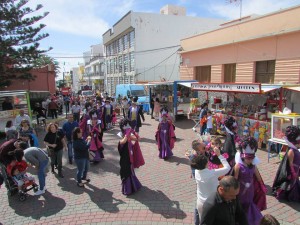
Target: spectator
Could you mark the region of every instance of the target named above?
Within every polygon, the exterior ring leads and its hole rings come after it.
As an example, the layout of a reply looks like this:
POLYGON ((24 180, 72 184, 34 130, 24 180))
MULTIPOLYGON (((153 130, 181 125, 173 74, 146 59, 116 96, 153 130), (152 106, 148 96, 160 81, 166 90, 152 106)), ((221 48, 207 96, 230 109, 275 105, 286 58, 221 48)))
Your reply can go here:
POLYGON ((16 139, 18 135, 18 131, 17 133, 16 128, 17 127, 13 126, 12 120, 8 120, 5 127, 6 141, 10 140, 11 139, 16 139))
POLYGON ((34 147, 38 147, 38 141, 35 130, 31 127, 28 120, 24 119, 25 120, 22 120, 19 131, 18 132, 18 138, 27 143, 29 147, 36 146, 34 147))
POLYGON ((200 112, 200 119, 201 129, 200 134, 203 135, 206 130, 207 126, 207 113, 208 105, 205 101, 201 107, 202 108, 200 112))
POLYGON ((158 119, 159 117, 160 107, 160 103, 159 98, 156 98, 154 104, 154 109, 153 109, 155 114, 155 118, 158 119))
POLYGON ((15 119, 15 124, 16 128, 19 128, 21 124, 21 123, 23 120, 27 120, 29 123, 30 124, 31 124, 31 120, 29 116, 26 114, 25 114, 23 109, 20 109, 18 117, 17 115, 15 119))
POLYGON ((27 147, 27 143, 23 142, 20 140, 11 139, 11 140, 4 142, 0 147, 0 162, 4 164, 6 166, 10 164, 14 159, 15 161, 15 156, 9 152, 12 152, 17 149, 24 149, 27 147))
POLYGON ((37 170, 39 183, 39 190, 34 194, 36 195, 40 195, 45 193, 46 188, 45 184, 46 170, 49 160, 48 155, 42 149, 35 147, 31 147, 24 150, 24 156, 27 162, 29 162, 32 166, 34 168, 37 170))
POLYGON ((37 124, 39 124, 39 118, 42 118, 44 124, 46 123, 45 118, 46 118, 46 114, 45 113, 46 109, 41 106, 40 103, 36 103, 34 109, 33 108, 33 113, 36 113, 37 124))
POLYGON ((46 100, 48 99, 44 99, 42 102, 42 108, 45 110, 44 115, 45 113, 45 117, 47 120, 48 107, 48 103, 50 103, 46 100))
POLYGON ((2 104, 2 110, 4 111, 8 110, 12 110, 13 109, 13 105, 10 98, 8 97, 6 97, 2 104))
POLYGON ((242 225, 248 225, 247 217, 239 201, 236 197, 239 192, 239 182, 232 176, 226 176, 220 180, 219 185, 216 192, 210 195, 204 203, 201 218, 201 225, 233 225, 237 224, 242 225))
POLYGON ((55 173, 54 168, 54 164, 55 166, 57 162, 58 173, 58 176, 62 178, 64 177, 63 173, 62 172, 62 163, 63 149, 67 149, 67 146, 64 137, 64 133, 60 130, 59 130, 57 125, 52 123, 50 123, 47 129, 47 133, 44 139, 44 141, 45 145, 49 148, 51 148, 50 152, 51 164, 51 169, 52 173, 55 173))
POLYGON ((153 115, 154 109, 155 96, 153 94, 150 100, 151 115, 151 119, 154 119, 153 115))
POLYGON ((74 119, 73 115, 68 115, 68 121, 63 124, 62 129, 64 133, 67 140, 68 154, 69 163, 72 164, 73 162, 73 148, 72 133, 75 128, 79 127, 79 123, 76 121, 74 121, 74 119))
POLYGON ((51 114, 52 119, 54 119, 54 117, 57 118, 57 112, 58 108, 59 108, 57 104, 52 97, 50 104, 49 102, 48 107, 48 108, 51 114))
POLYGON ((74 156, 75 162, 77 166, 77 173, 76 178, 77 182, 77 186, 81 187, 85 187, 81 180, 87 181, 85 182, 90 182, 90 179, 87 178, 87 173, 89 169, 89 150, 90 136, 86 141, 82 139, 82 133, 81 129, 78 127, 73 130, 73 134, 72 135, 74 143, 73 142, 74 152, 74 156))
POLYGON ((203 154, 198 155, 194 158, 193 159, 191 163, 191 168, 195 169, 195 178, 197 185, 197 206, 200 222, 201 218, 203 205, 207 198, 217 189, 218 183, 218 177, 225 175, 230 170, 230 166, 226 160, 221 154, 219 148, 215 147, 213 150, 214 152, 220 160, 224 167, 216 169, 209 170, 208 167, 208 158, 203 154))
POLYGON ((79 102, 75 101, 74 104, 71 109, 74 119, 76 122, 79 122, 80 117, 81 107, 78 103, 79 102))
POLYGON ((207 126, 206 130, 207 128, 207 133, 212 134, 213 125, 212 121, 213 117, 212 118, 212 113, 209 109, 209 111, 207 111, 207 126))

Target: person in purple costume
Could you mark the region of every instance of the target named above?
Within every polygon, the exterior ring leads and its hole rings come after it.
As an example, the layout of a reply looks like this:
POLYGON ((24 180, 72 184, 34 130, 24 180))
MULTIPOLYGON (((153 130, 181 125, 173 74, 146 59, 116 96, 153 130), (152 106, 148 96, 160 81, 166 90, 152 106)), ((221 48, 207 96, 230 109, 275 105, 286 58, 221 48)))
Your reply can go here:
POLYGON ((174 131, 174 127, 171 120, 169 118, 168 120, 168 115, 167 111, 163 110, 161 113, 162 119, 158 126, 158 129, 155 136, 156 138, 157 143, 159 152, 159 158, 166 159, 172 156, 173 156, 172 150, 174 147, 175 142, 176 138, 174 131))
POLYGON ((236 163, 234 167, 234 176, 240 183, 240 190, 238 196, 241 204, 246 214, 248 219, 248 223, 252 225, 259 225, 262 218, 263 217, 258 206, 255 204, 254 200, 256 192, 255 187, 256 187, 255 182, 255 178, 260 184, 260 188, 265 191, 261 194, 266 196, 266 188, 259 173, 258 169, 255 164, 257 164, 258 160, 255 156, 255 152, 257 151, 258 145, 256 140, 252 137, 246 135, 240 143, 240 152, 237 153, 236 159, 236 163))
MULTIPOLYGON (((122 138, 119 142, 118 146, 118 150, 120 155, 120 175, 122 182, 122 193, 125 195, 129 195, 139 190, 142 186, 135 174, 134 168, 140 166, 144 164, 143 158, 136 158, 134 155, 137 149, 134 148, 139 140, 139 136, 134 131, 129 124, 129 120, 124 118, 120 122, 120 126, 121 132, 117 135, 122 138), (137 160, 142 160, 142 162, 137 162, 137 160)), ((140 155, 141 153, 139 148, 140 155)))
POLYGON ((274 180, 273 187, 272 185, 273 190, 273 194, 279 199, 284 199, 290 201, 300 202, 300 183, 299 179, 300 173, 300 152, 299 148, 300 134, 300 129, 296 126, 287 126, 285 133, 285 141, 288 145, 289 149, 286 153, 280 164, 274 180))

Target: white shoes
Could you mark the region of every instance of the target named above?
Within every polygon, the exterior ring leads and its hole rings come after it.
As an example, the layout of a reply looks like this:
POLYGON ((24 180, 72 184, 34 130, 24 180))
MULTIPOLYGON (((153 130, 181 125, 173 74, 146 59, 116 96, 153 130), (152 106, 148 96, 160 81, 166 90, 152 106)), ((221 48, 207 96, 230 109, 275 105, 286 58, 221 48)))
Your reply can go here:
POLYGON ((192 129, 195 133, 196 132, 196 128, 193 127, 192 129))
POLYGON ((46 186, 44 186, 43 190, 45 193, 46 189, 47 191, 46 186))
POLYGON ((36 196, 41 195, 45 193, 45 192, 44 188, 43 190, 39 190, 33 194, 36 196))

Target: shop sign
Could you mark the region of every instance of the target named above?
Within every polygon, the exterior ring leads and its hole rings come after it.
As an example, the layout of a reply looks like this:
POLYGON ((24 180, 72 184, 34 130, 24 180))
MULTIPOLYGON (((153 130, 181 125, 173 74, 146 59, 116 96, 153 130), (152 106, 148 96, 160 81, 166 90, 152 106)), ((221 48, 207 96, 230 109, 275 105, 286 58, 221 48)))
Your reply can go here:
POLYGON ((261 88, 260 84, 246 84, 244 83, 240 84, 236 83, 228 84, 222 83, 224 84, 215 84, 211 83, 207 84, 196 83, 192 83, 191 86, 193 90, 200 91, 212 91, 231 92, 235 92, 254 93, 261 93, 261 88))

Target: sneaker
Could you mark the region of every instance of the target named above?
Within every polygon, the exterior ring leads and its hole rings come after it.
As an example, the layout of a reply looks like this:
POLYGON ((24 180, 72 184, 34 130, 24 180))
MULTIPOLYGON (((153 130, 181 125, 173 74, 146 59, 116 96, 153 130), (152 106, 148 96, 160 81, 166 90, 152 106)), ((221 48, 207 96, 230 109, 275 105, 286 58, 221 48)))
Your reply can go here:
POLYGON ((47 191, 46 186, 44 186, 43 190, 45 193, 46 189, 47 191))
POLYGON ((43 190, 39 190, 36 192, 35 193, 34 195, 38 196, 36 195, 41 195, 45 193, 45 191, 43 190))
POLYGON ((196 132, 196 128, 193 127, 192 129, 195 133, 196 132))

